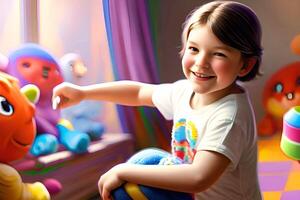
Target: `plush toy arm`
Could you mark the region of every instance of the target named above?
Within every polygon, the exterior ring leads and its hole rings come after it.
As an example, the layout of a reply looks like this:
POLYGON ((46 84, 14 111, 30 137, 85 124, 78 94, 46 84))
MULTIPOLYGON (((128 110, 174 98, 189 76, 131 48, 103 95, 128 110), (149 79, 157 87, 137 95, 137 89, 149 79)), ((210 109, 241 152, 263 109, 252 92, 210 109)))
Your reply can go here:
POLYGON ((50 200, 50 195, 49 193, 43 184, 38 182, 31 184, 27 183, 27 184, 23 183, 21 178, 19 174, 15 169, 8 165, 1 163, 0 164, 0 199, 19 200, 50 200))
POLYGON ((50 195, 46 188, 43 184, 39 182, 34 182, 36 183, 30 184, 31 183, 24 184, 24 190, 29 192, 29 199, 40 200, 50 200, 50 195))

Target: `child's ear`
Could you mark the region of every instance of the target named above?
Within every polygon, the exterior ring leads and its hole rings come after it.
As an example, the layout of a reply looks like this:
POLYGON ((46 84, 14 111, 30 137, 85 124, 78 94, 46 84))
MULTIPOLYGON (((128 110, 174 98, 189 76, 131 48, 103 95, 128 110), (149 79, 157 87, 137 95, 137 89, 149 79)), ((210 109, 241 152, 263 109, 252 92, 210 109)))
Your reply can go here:
POLYGON ((240 77, 246 76, 253 68, 255 65, 257 61, 257 59, 255 58, 247 58, 249 59, 245 60, 244 65, 241 69, 238 75, 240 77))

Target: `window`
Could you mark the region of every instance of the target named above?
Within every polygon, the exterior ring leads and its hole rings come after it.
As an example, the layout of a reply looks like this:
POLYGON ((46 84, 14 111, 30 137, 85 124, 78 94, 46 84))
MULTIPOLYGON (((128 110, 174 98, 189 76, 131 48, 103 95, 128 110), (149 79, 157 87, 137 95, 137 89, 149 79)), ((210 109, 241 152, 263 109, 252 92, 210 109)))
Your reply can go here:
MULTIPOLYGON (((102 10, 102 2, 98 0, 93 0, 89 1, 83 0, 67 0, 58 2, 51 0, 39 1, 39 41, 42 46, 46 47, 58 57, 70 52, 77 53, 81 55, 88 69, 88 73, 83 82, 86 84, 96 83, 113 80, 110 58, 107 41, 103 15, 102 10)), ((113 132, 119 132, 118 118, 115 110, 115 106, 110 104, 105 104, 102 108, 102 113, 110 112, 112 115, 100 115, 100 120, 107 124, 108 131, 113 132), (109 126, 113 124, 117 126, 109 126)))
POLYGON ((21 39, 20 28, 20 1, 0 0, 0 5, 1 9, 0 16, 0 42, 1 46, 0 53, 7 55, 11 49, 15 48, 16 47, 20 44, 21 39))
MULTIPOLYGON (((83 79, 82 83, 85 85, 113 80, 112 70, 106 35, 103 15, 102 10, 102 1, 96 0, 87 1, 85 0, 67 0, 63 1, 43 0, 24 0, 18 1, 0 0, 1 9, 0 16, 0 40, 1 48, 0 53, 7 55, 16 48, 23 42, 33 42, 38 43, 52 53, 58 60, 66 53, 79 53, 88 69, 87 74, 83 79)), ((107 128, 109 132, 120 132, 118 117, 115 110, 115 106, 111 104, 106 104, 100 108, 102 109, 98 120, 110 125, 107 128), (101 113, 109 113, 109 115, 101 113)))

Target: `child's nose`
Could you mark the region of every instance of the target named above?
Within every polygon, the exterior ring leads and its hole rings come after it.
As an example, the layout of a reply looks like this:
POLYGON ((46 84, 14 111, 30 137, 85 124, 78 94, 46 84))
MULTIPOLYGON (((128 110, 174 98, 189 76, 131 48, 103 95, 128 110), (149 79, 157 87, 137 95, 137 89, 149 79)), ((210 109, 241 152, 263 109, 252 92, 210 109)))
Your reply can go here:
POLYGON ((196 66, 201 68, 202 67, 207 67, 208 65, 208 57, 206 53, 204 52, 199 52, 199 53, 196 57, 195 64, 196 66))

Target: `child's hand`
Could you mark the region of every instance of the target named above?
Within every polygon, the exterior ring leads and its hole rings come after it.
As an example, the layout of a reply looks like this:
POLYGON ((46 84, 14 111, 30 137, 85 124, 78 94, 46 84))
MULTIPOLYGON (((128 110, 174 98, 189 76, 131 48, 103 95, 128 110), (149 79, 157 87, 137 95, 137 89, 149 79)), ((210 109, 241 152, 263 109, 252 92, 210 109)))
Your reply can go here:
POLYGON ((68 107, 76 104, 80 102, 84 97, 84 93, 81 88, 82 87, 69 83, 65 82, 56 86, 53 90, 52 103, 53 101, 53 109, 60 108, 60 109, 68 107))
POLYGON ((122 164, 121 164, 114 167, 100 177, 98 184, 98 188, 101 196, 103 200, 112 200, 111 195, 110 196, 111 191, 122 185, 124 182, 119 178, 119 174, 121 167, 122 169, 122 164))

